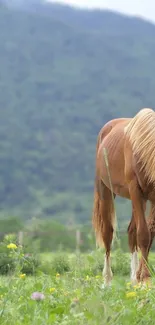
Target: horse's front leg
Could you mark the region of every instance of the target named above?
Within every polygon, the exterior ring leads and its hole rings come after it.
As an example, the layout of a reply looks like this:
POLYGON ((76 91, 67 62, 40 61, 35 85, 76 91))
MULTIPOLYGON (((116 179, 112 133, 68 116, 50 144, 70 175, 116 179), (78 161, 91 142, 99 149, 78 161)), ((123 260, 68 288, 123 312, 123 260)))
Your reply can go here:
POLYGON ((134 214, 132 211, 132 216, 131 221, 128 228, 128 240, 129 246, 131 253, 131 281, 134 285, 137 281, 137 273, 139 266, 138 254, 137 239, 137 233, 135 221, 134 214))
MULTIPOLYGON (((155 235, 155 206, 153 205, 152 205, 149 217, 147 219, 147 225, 150 232, 150 240, 148 250, 148 255, 151 248, 155 235)), ((142 270, 142 258, 140 261, 140 265, 137 273, 137 277, 140 282, 142 270)))
MULTIPOLYGON (((140 249, 142 256, 140 268, 141 266, 141 280, 144 281, 148 279, 149 276, 150 278, 150 273, 147 265, 148 261, 148 257, 150 240, 150 232, 148 228, 147 223, 145 219, 144 206, 144 202, 136 177, 134 177, 130 182, 129 188, 131 200, 132 200, 132 207, 134 212, 134 216, 137 232, 137 244, 140 249)), ((137 280, 139 280, 138 274, 139 270, 138 269, 137 276, 137 280)))
MULTIPOLYGON (((132 216, 131 221, 128 228, 128 237, 129 247, 132 255, 131 256, 131 281, 133 284, 137 283, 137 279, 140 280, 142 266, 141 262, 141 260, 139 264, 138 251, 137 236, 137 232, 135 220, 134 215, 134 211, 132 211, 132 216)), ((143 206, 145 212, 146 210, 146 201, 143 201, 143 206)))

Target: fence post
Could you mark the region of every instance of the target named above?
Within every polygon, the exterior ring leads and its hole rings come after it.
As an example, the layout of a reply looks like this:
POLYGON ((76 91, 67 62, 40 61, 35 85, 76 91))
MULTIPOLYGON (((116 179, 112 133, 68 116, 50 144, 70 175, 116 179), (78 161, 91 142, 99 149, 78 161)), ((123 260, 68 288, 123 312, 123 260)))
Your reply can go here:
POLYGON ((79 229, 77 229, 76 232, 76 251, 79 252, 80 250, 81 237, 81 233, 79 229))
POLYGON ((24 236, 23 231, 19 231, 18 236, 18 244, 22 246, 23 246, 23 234, 24 236))

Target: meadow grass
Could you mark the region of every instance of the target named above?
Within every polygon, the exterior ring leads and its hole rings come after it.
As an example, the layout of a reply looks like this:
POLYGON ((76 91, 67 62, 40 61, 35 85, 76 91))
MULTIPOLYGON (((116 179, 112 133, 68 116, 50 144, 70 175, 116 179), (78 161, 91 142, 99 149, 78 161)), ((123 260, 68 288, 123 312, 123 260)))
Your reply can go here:
MULTIPOLYGON (((124 255, 123 252, 120 261, 122 271, 124 266, 124 272, 120 272, 120 266, 114 269, 115 273, 111 287, 104 289, 101 271, 102 265, 98 264, 101 258, 103 263, 103 253, 102 252, 89 254, 73 254, 69 255, 65 254, 69 264, 69 272, 63 270, 62 252, 60 258, 60 268, 63 274, 54 272, 49 268, 47 274, 39 269, 35 276, 27 276, 23 274, 16 274, 9 276, 0 276, 0 324, 7 325, 46 325, 51 324, 74 325, 130 325, 155 324, 155 280, 153 276, 150 286, 132 286, 129 281, 129 277, 130 267, 129 262, 126 270, 127 261, 123 259, 124 255), (38 292, 38 295, 31 296, 34 292, 38 292)), ((59 254, 54 254, 42 256, 43 262, 51 264, 55 257, 59 254)), ((117 261, 120 256, 120 252, 118 252, 117 261)), ((152 253, 151 257, 153 261, 154 256, 152 253)))

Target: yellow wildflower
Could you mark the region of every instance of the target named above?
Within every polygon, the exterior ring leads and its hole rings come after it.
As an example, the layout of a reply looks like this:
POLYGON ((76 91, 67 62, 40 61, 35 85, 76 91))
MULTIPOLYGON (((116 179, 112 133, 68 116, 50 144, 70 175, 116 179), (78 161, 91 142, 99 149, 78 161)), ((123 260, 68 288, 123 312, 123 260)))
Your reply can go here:
POLYGON ((141 286, 140 282, 139 284, 134 285, 133 288, 135 289, 139 289, 141 286))
POLYGON ((141 291, 147 292, 148 291, 152 291, 150 290, 152 289, 147 286, 142 286, 141 289, 141 291))
POLYGON ((126 285, 127 287, 131 286, 132 283, 131 282, 127 282, 126 285))
POLYGON ((131 298, 136 297, 136 292, 127 292, 126 295, 127 298, 131 298))
POLYGON ((50 292, 53 293, 57 290, 54 288, 50 288, 50 292))
POLYGON ((60 276, 60 274, 58 272, 56 275, 56 278, 59 278, 60 276))
POLYGON ((149 289, 151 286, 151 282, 149 280, 143 285, 147 288, 145 289, 149 289))
POLYGON ((16 249, 17 248, 16 244, 12 243, 11 243, 7 245, 7 248, 10 249, 16 249))
POLYGON ((25 279, 26 275, 25 273, 21 274, 18 276, 22 279, 25 279))
POLYGON ((86 277, 86 281, 88 281, 90 279, 88 275, 86 277))

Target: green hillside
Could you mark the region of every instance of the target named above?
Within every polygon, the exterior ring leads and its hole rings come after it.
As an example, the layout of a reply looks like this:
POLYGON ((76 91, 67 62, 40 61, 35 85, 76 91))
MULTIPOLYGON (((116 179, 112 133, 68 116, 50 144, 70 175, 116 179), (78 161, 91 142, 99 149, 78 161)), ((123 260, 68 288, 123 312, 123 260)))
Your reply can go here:
MULTIPOLYGON (((142 107, 154 107, 155 77, 155 26, 144 21, 123 16, 105 11, 88 12, 50 4, 36 4, 32 6, 17 10, 0 5, 0 137, 0 201, 1 215, 18 215, 28 219, 34 215, 45 216, 56 218, 64 222, 71 218, 79 222, 91 221, 91 214, 93 194, 95 150, 97 134, 102 125, 111 118, 118 117, 132 116, 142 107)), ((117 206, 119 218, 125 219, 130 216, 130 203, 118 199, 117 206)))

